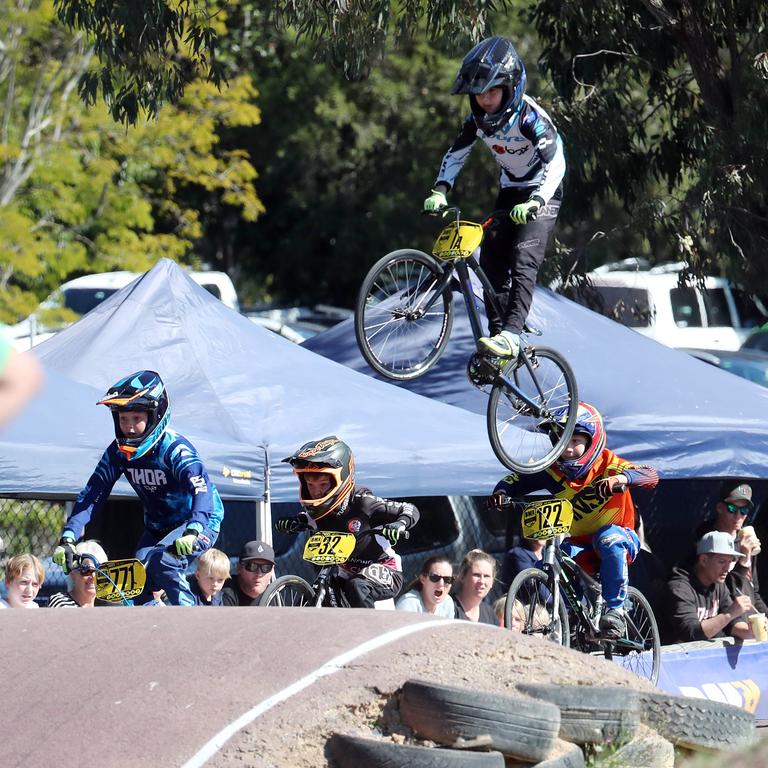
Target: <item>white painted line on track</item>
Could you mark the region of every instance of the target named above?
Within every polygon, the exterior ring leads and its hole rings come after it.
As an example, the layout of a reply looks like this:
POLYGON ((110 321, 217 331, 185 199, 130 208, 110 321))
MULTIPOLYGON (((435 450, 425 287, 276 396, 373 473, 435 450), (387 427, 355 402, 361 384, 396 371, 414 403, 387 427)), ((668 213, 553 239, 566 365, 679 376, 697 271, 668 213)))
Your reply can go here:
POLYGON ((257 705, 226 726, 211 739, 191 758, 181 768, 200 768, 236 733, 273 707, 305 689, 322 677, 330 675, 338 671, 350 662, 363 655, 401 638, 422 630, 440 627, 461 625, 465 622, 441 619, 402 627, 367 641, 344 653, 330 660, 317 669, 257 705))

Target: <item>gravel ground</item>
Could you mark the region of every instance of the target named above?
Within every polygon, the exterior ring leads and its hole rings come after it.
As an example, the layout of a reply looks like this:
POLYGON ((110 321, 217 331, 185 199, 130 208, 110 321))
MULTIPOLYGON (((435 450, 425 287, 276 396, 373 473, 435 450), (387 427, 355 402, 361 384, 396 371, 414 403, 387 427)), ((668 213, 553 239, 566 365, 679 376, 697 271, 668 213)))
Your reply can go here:
POLYGON ((566 684, 604 685, 653 690, 652 686, 614 663, 581 654, 545 641, 490 627, 479 626, 464 622, 451 627, 423 631, 359 659, 335 674, 322 678, 306 690, 271 709, 230 740, 208 764, 217 768, 321 768, 329 765, 325 753, 326 740, 335 732, 384 737, 398 742, 421 743, 399 719, 397 695, 405 680, 415 679, 490 692, 511 693, 518 682, 548 682, 566 684))

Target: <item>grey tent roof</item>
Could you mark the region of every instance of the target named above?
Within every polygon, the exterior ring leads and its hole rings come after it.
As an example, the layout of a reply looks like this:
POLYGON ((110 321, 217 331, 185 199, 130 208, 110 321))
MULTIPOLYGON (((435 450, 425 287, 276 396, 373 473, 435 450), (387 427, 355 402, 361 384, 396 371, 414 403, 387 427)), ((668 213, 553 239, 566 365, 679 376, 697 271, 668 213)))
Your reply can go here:
MULTIPOLYGON (((563 354, 575 371, 580 399, 596 404, 606 420, 609 447, 626 458, 655 466, 664 478, 724 477, 731 476, 764 477, 768 459, 768 431, 765 424, 768 411, 768 390, 659 343, 548 290, 537 287, 528 322, 544 332, 541 337, 529 336, 528 342, 552 347, 563 354)), ((400 385, 405 389, 478 413, 485 412, 486 396, 470 384, 465 375, 466 361, 474 350, 474 342, 460 295, 454 294, 455 315, 451 339, 444 355, 435 367, 420 378, 400 385)), ((346 321, 304 342, 303 346, 359 371, 375 376, 356 348, 353 321, 346 321)))
POLYGON ((144 368, 159 371, 168 388, 172 413, 171 425, 195 443, 214 482, 230 497, 262 497, 265 464, 270 465, 270 488, 273 501, 296 500, 298 487, 288 465, 279 462, 307 440, 335 434, 349 443, 357 458, 358 480, 382 495, 486 494, 505 471, 489 447, 483 417, 381 383, 280 338, 223 305, 195 283, 174 263, 163 258, 147 273, 103 302, 84 318, 35 348, 51 375, 42 396, 0 439, 0 493, 18 492, 23 487, 53 494, 60 489, 72 494, 83 485, 107 443, 114 437, 108 411, 94 403, 119 377, 144 368), (78 423, 76 438, 70 427, 51 416, 69 400, 70 423, 78 423), (24 465, 37 467, 50 463, 29 482, 24 480, 24 465), (45 437, 45 444, 32 444, 27 436, 45 437))

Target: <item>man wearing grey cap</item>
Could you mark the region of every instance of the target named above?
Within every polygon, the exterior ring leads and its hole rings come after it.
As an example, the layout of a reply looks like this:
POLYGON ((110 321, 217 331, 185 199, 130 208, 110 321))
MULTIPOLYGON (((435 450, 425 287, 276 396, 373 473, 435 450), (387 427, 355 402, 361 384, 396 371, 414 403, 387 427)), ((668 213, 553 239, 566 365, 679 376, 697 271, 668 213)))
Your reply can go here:
POLYGON ((695 562, 690 572, 675 567, 668 583, 668 642, 687 642, 731 636, 746 639, 754 637, 746 616, 754 611, 749 595, 738 595, 733 599, 725 583, 728 574, 742 554, 735 546, 733 538, 727 533, 719 531, 710 531, 697 541, 695 562))
POLYGON ((222 589, 222 605, 229 606, 258 606, 261 596, 273 578, 274 572, 275 557, 273 548, 264 541, 254 540, 246 543, 241 550, 237 567, 237 575, 228 579, 222 589))
POLYGON ((750 596, 757 611, 768 615, 768 609, 760 594, 756 557, 761 548, 761 542, 757 537, 751 523, 755 513, 752 488, 746 481, 730 479, 723 482, 720 487, 714 515, 702 523, 697 530, 697 541, 706 533, 712 531, 726 532, 734 538, 736 547, 742 555, 727 577, 726 584, 733 598, 740 594, 746 594, 750 596))

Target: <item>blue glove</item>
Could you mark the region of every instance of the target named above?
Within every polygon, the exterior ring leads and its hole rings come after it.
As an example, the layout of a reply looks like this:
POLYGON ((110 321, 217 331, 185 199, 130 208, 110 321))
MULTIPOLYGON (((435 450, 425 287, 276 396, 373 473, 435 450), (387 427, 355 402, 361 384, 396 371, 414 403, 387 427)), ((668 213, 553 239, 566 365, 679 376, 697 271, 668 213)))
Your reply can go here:
POLYGON ((198 536, 198 532, 193 529, 186 529, 181 537, 175 540, 174 547, 177 556, 188 556, 192 554, 195 548, 198 536))
POLYGON ((436 212, 447 206, 447 199, 445 194, 439 190, 432 190, 432 194, 424 201, 423 208, 424 212, 436 212))
POLYGON ((529 199, 528 201, 514 206, 510 212, 510 217, 513 222, 521 225, 535 219, 542 205, 535 199, 529 199))
POLYGON ((396 545, 402 533, 405 529, 404 523, 397 521, 396 522, 388 524, 383 527, 382 534, 392 545, 396 545))
POLYGON ((76 556, 75 541, 73 537, 63 535, 53 553, 53 562, 62 567, 66 567, 67 551, 71 551, 72 557, 76 556))
POLYGON ((307 527, 307 517, 301 514, 296 516, 292 517, 278 519, 275 524, 275 527, 277 531, 290 534, 296 534, 307 527))

